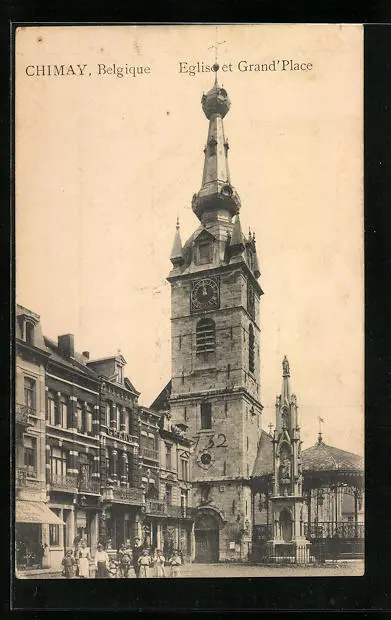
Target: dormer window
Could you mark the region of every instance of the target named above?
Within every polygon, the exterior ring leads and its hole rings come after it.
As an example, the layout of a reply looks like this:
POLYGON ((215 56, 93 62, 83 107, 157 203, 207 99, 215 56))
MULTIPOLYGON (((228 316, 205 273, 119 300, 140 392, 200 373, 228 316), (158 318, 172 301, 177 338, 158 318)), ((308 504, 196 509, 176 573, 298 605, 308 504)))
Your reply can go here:
POLYGON ((199 243, 198 248, 198 264, 207 264, 211 262, 212 262, 212 244, 209 241, 205 242, 199 243))
POLYGON ((30 345, 34 346, 34 334, 35 328, 34 324, 29 321, 26 321, 25 326, 25 333, 26 343, 30 345))
POLYGON ((118 375, 118 382, 122 384, 123 382, 123 366, 119 365, 118 365, 117 369, 118 375))

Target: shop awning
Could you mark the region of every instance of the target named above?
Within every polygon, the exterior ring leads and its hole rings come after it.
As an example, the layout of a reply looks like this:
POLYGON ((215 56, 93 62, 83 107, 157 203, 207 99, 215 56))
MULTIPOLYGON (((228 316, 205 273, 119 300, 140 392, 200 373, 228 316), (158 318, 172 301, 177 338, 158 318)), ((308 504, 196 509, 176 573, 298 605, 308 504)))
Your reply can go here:
POLYGON ((16 500, 16 510, 15 521, 18 523, 34 523, 47 524, 64 525, 64 522, 46 505, 42 502, 20 500, 16 500))

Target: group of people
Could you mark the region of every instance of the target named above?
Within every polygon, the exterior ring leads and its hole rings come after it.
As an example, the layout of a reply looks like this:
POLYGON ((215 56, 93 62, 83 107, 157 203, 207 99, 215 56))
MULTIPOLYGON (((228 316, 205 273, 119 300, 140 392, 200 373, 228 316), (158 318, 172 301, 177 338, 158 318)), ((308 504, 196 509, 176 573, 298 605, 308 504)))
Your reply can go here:
POLYGON ((140 539, 136 539, 132 552, 132 562, 136 577, 141 578, 155 577, 159 578, 164 577, 180 577, 180 568, 182 564, 182 558, 179 550, 174 549, 170 557, 166 558, 160 549, 156 549, 153 553, 147 548, 141 545, 140 539))
MULTIPOLYGON (((101 543, 98 544, 94 558, 96 578, 108 578, 112 576, 117 576, 127 579, 132 566, 137 578, 160 577, 180 577, 180 568, 183 562, 179 550, 174 549, 167 559, 160 549, 156 549, 152 554, 150 549, 142 545, 140 539, 136 538, 132 549, 124 543, 118 551, 116 558, 111 559, 101 543), (116 575, 112 575, 110 568, 114 563, 116 575)), ((91 553, 84 540, 74 550, 68 549, 62 561, 64 578, 72 578, 76 576, 87 579, 90 575, 91 553)))

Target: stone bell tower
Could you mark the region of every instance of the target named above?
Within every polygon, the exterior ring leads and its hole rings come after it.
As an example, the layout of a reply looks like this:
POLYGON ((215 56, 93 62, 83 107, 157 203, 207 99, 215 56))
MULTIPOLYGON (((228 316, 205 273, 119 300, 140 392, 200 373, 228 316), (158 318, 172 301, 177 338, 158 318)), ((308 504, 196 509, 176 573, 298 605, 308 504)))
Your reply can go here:
POLYGON ((202 109, 209 123, 201 187, 192 200, 192 208, 199 221, 199 226, 182 247, 178 222, 170 259, 173 267, 168 277, 171 287, 172 388, 170 406, 173 421, 187 425, 193 444, 191 461, 192 505, 196 507, 195 522, 195 561, 210 562, 227 559, 247 560, 252 531, 250 476, 254 465, 261 428, 260 377, 260 328, 259 309, 262 290, 258 282, 260 275, 254 235, 245 236, 242 231, 239 213, 241 206, 239 195, 231 183, 228 161, 229 146, 224 131, 223 119, 229 111, 231 103, 226 90, 218 84, 215 64, 216 77, 214 85, 201 99, 202 109))
POLYGON ((297 562, 306 564, 309 560, 309 543, 304 536, 303 499, 302 486, 303 480, 302 471, 300 429, 298 421, 298 409, 296 395, 291 393, 290 382, 290 371, 288 359, 285 355, 282 365, 282 392, 276 399, 276 424, 273 440, 273 487, 271 501, 271 509, 273 528, 273 538, 269 543, 269 550, 276 561, 288 557, 292 558, 297 562))

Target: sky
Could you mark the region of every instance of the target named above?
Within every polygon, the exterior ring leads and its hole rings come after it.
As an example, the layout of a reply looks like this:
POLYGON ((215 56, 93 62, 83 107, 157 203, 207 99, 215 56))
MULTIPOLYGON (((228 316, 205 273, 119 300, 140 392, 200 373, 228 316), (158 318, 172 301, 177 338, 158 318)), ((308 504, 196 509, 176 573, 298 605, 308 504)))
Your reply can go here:
POLYGON ((298 397, 301 434, 305 448, 316 442, 321 416, 325 443, 363 454, 364 368, 362 26, 351 25, 276 25, 196 26, 131 26, 35 27, 18 29, 16 44, 16 296, 19 303, 40 314, 44 334, 55 340, 59 334, 74 333, 76 350, 88 350, 92 359, 121 352, 127 361, 126 373, 141 394, 139 401, 148 407, 170 378, 170 289, 166 278, 172 265, 169 260, 177 216, 180 220, 183 244, 199 223, 191 208, 191 197, 200 189, 208 122, 201 109, 201 95, 212 87, 214 74, 204 71, 184 72, 184 67, 212 65, 217 47, 219 64, 233 67, 218 75, 233 104, 223 123, 230 146, 229 161, 232 182, 240 196, 242 229, 255 231, 261 272, 261 401, 264 407, 263 427, 274 421, 275 396, 280 393, 283 356, 289 356, 292 389, 298 397), (37 66, 65 65, 65 75, 35 75, 37 66), (284 59, 307 66, 307 70, 281 70, 284 59), (268 65, 268 71, 238 70, 251 65, 268 65), (129 67, 122 79, 106 69, 129 67), (87 65, 80 76, 77 65, 87 65))

